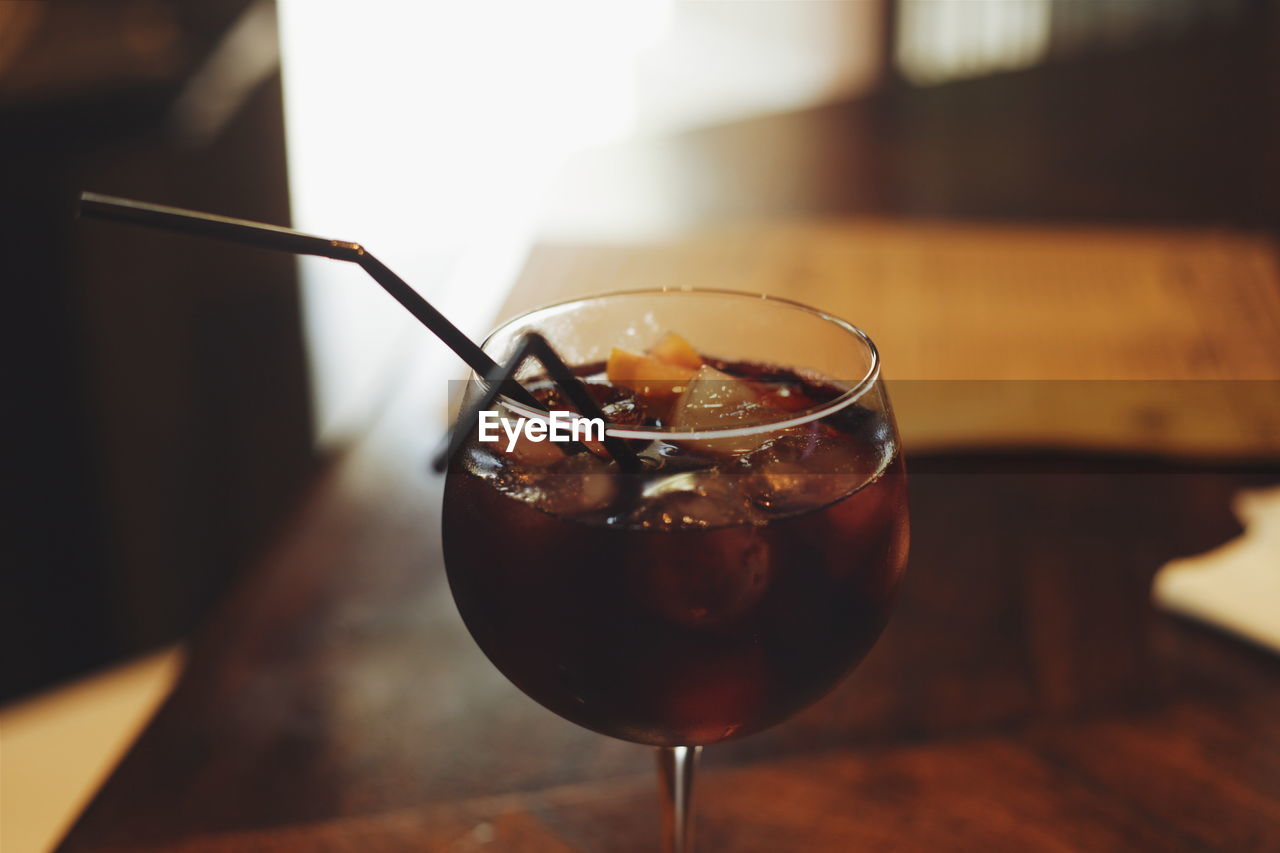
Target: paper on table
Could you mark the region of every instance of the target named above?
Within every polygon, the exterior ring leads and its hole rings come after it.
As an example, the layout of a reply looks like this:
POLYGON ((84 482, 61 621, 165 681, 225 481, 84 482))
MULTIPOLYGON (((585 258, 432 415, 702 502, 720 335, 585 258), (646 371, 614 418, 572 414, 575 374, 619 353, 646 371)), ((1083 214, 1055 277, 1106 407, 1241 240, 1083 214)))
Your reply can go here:
POLYGON ((1153 597, 1162 608, 1220 627, 1280 653, 1280 488, 1237 493, 1232 509, 1245 528, 1244 534, 1205 554, 1173 561, 1164 566, 1155 576, 1153 597))

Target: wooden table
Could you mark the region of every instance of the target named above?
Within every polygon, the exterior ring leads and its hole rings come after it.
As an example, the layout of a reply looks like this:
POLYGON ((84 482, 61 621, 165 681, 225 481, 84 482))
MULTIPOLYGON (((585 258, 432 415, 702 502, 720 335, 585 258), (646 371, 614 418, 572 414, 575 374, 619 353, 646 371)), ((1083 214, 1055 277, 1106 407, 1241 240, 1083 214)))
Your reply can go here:
MULTIPOLYGON (((703 851, 1280 849, 1280 659, 1152 609, 1150 577, 1167 559, 1208 549, 1239 532, 1226 507, 1235 489, 1280 481, 1273 436, 1235 441, 1248 415, 1195 440, 1169 439, 1180 458, 1125 454, 1157 432, 1186 434, 1156 418, 1117 428, 1111 449, 1024 423, 1027 453, 922 433, 910 447, 913 548, 909 577, 895 620, 866 662, 827 699, 771 732, 706 751, 697 830, 703 851)), ((658 805, 648 750, 578 730, 521 696, 480 655, 454 612, 439 559, 438 482, 423 470, 440 420, 434 376, 411 378, 376 429, 335 467, 261 564, 201 634, 176 691, 62 845, 65 851, 424 850, 621 851, 658 849, 658 805)), ((566 292, 669 278, 793 294, 867 324, 881 342, 890 375, 905 379, 1272 382, 1280 377, 1280 356, 1268 331, 1280 327, 1280 289, 1272 244, 1247 235, 923 229, 885 224, 822 223, 703 234, 656 246, 544 247, 531 260, 510 308, 566 292), (1097 318, 1080 294, 1107 299, 1108 317, 1079 335, 1062 330, 1065 317, 1097 318)))

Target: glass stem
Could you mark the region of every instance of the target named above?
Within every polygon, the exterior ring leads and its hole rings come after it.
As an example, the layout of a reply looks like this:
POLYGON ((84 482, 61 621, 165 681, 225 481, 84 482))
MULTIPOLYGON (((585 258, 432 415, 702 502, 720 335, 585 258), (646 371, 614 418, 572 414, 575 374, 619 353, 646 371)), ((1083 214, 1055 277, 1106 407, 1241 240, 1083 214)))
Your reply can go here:
POLYGON ((659 770, 663 815, 665 846, 666 853, 693 853, 692 816, 694 775, 702 746, 677 746, 673 747, 658 747, 656 756, 659 770))

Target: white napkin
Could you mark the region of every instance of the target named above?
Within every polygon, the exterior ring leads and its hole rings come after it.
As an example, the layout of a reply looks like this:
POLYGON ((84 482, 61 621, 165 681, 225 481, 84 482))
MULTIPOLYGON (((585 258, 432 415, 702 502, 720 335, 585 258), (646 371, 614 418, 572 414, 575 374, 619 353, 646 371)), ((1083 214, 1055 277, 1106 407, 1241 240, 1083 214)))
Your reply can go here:
POLYGON ((1242 535, 1207 553, 1170 562, 1160 569, 1154 580, 1153 595, 1155 602, 1165 609, 1225 629, 1280 654, 1280 487, 1263 490, 1239 492, 1233 501, 1231 508, 1246 530, 1242 535))

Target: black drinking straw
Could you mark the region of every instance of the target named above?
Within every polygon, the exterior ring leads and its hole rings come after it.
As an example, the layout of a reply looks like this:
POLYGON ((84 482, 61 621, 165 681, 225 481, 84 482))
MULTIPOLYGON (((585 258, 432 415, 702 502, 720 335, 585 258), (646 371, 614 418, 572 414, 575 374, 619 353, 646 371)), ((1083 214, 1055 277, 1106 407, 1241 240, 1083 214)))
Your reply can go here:
MULTIPOLYGON (((607 422, 607 418, 587 389, 544 338, 536 332, 526 332, 520 337, 518 346, 504 365, 498 365, 486 376, 487 390, 475 404, 460 418, 448 437, 446 446, 433 458, 433 466, 437 472, 445 471, 451 458, 459 452, 478 420, 479 411, 492 409, 505 384, 512 380, 517 372, 527 359, 534 358, 541 363, 555 384, 561 388, 580 414, 607 422)), ((607 429, 602 442, 622 471, 632 473, 640 469, 641 463, 638 457, 624 440, 608 435, 607 429)))
MULTIPOLYGON (((356 263, 386 291, 439 338, 479 375, 487 376, 499 366, 487 354, 410 286, 358 243, 328 239, 277 226, 83 191, 80 197, 80 213, 92 217, 162 228, 179 232, 222 239, 247 245, 298 254, 312 255, 356 263)), ((544 408, 527 390, 513 382, 507 382, 502 391, 522 403, 539 409, 544 408)))
MULTIPOLYGON (((404 281, 358 243, 328 239, 277 226, 88 192, 81 192, 79 213, 93 217, 144 225, 296 254, 307 254, 356 263, 385 290, 457 354, 474 372, 485 377, 490 386, 481 402, 488 408, 500 393, 542 412, 546 408, 513 377, 527 357, 536 357, 581 413, 608 420, 582 383, 542 337, 531 333, 524 337, 514 357, 501 366, 404 281)), ((470 432, 469 425, 477 420, 476 409, 450 433, 447 452, 436 459, 436 470, 442 470, 470 432)), ((604 444, 623 470, 637 470, 640 461, 625 441, 605 435, 604 444)), ((587 449, 577 441, 564 444, 565 451, 579 452, 587 449)))

